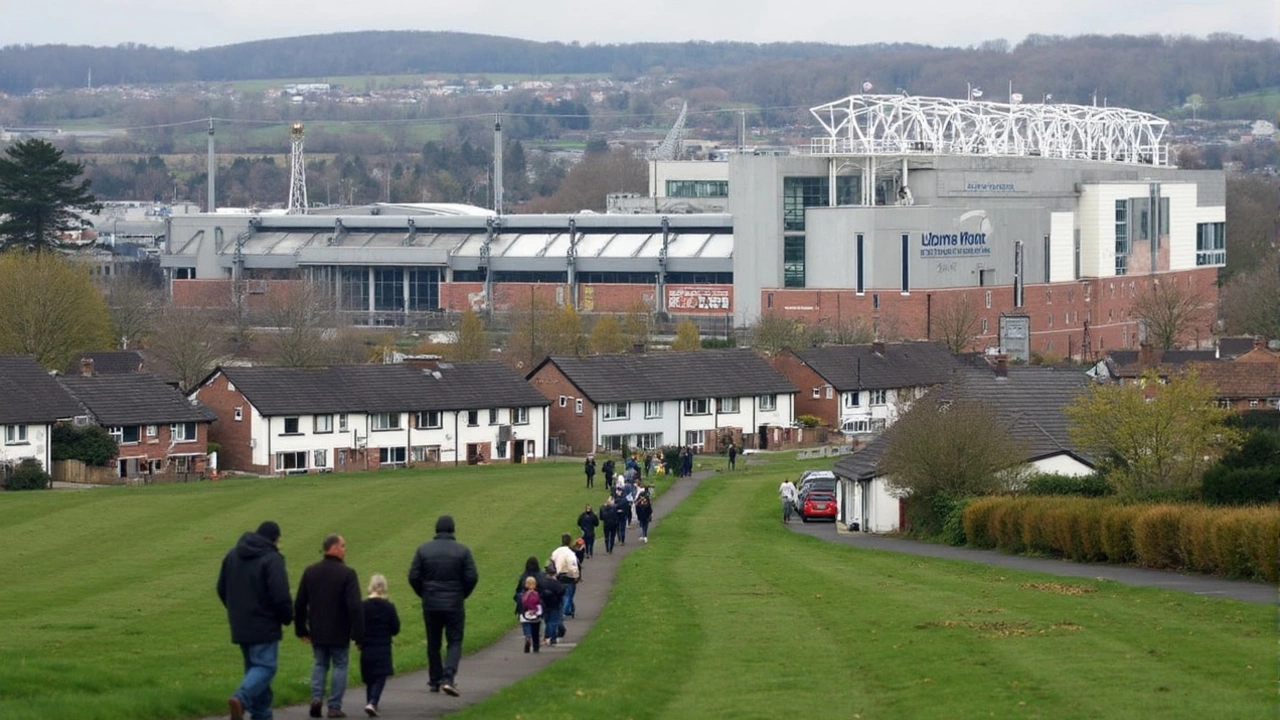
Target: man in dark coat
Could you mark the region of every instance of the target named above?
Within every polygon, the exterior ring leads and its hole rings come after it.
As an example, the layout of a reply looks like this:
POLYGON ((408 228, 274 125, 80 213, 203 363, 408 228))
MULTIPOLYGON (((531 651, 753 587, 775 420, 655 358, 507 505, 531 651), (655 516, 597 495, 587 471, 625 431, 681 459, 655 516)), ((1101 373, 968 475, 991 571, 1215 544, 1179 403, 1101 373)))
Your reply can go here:
POLYGON ((455 540, 455 523, 450 515, 442 515, 437 519, 435 537, 417 549, 410 568, 408 578, 410 586, 422 598, 429 667, 429 689, 434 692, 442 691, 455 697, 460 694, 454 682, 460 659, 465 621, 465 602, 478 583, 478 572, 470 549, 455 540), (442 634, 447 643, 447 653, 442 662, 441 653, 442 634))
POLYGON ((306 568, 302 576, 295 601, 296 636, 312 646, 314 662, 311 675, 310 717, 319 718, 325 698, 325 680, 332 666, 332 676, 327 704, 329 717, 345 717, 341 709, 348 676, 350 642, 354 641, 359 649, 364 640, 364 618, 359 581, 356 572, 345 564, 346 547, 344 536, 332 534, 325 537, 322 544, 324 555, 322 560, 306 568))
POLYGON ((588 454, 584 462, 584 470, 586 478, 586 488, 593 488, 594 484, 594 477, 596 473, 596 464, 594 455, 588 454))
POLYGON ((270 685, 278 668, 278 648, 282 635, 282 626, 292 623, 293 612, 285 561, 278 548, 281 533, 278 523, 266 521, 253 533, 245 532, 224 558, 217 584, 217 594, 226 609, 231 631, 231 641, 241 647, 245 673, 239 688, 228 700, 231 720, 243 720, 246 710, 252 718, 270 718, 273 695, 270 685))
POLYGON ((596 514, 592 511, 592 506, 587 504, 583 513, 578 516, 577 525, 582 533, 582 538, 584 542, 584 554, 586 558, 591 558, 593 555, 595 536, 595 528, 600 525, 600 520, 596 514))

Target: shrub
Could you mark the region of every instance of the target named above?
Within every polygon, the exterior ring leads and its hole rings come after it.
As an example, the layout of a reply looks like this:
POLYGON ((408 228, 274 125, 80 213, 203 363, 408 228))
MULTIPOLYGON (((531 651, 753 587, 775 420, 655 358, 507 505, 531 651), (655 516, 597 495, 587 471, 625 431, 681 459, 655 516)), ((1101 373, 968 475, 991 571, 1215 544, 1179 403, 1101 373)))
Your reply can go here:
POLYGON ((1179 520, 1178 539, 1178 551, 1185 569, 1217 574, 1224 571, 1219 565, 1213 548, 1212 535, 1214 526, 1222 517, 1222 512, 1203 506, 1188 506, 1183 508, 1179 520))
POLYGON ((81 427, 60 423, 53 427, 51 454, 53 460, 77 460, 91 466, 105 466, 118 455, 118 444, 105 428, 95 425, 81 427))
POLYGON ((1133 526, 1133 548, 1138 563, 1146 567, 1159 568, 1175 568, 1181 565, 1179 554, 1179 522, 1182 508, 1176 505, 1162 504, 1145 508, 1135 519, 1133 526))
POLYGON ((1102 550, 1107 561, 1114 563, 1129 563, 1135 559, 1133 543, 1133 523, 1144 508, 1131 505, 1120 505, 1109 508, 1104 512, 1100 525, 1102 550))
POLYGON ((1204 474, 1202 494, 1206 503, 1217 505, 1242 505, 1275 502, 1280 495, 1280 465, 1245 468, 1230 468, 1224 463, 1212 468, 1204 474))
POLYGON ((939 540, 954 546, 962 546, 966 544, 966 534, 963 520, 965 509, 971 501, 967 499, 953 499, 945 495, 934 496, 931 502, 935 516, 940 520, 939 540))
POLYGON ((818 427, 822 424, 822 420, 817 416, 809 414, 801 414, 796 419, 797 422, 807 428, 814 428, 818 427))
POLYGON ((1086 497, 1103 497, 1111 494, 1112 489, 1103 477, 1098 473, 1082 476, 1072 476, 1053 473, 1034 475, 1027 480, 1023 491, 1029 495, 1046 496, 1072 495, 1086 497))
POLYGON ((50 478, 39 461, 33 458, 28 458, 21 461, 19 465, 9 476, 5 482, 4 489, 12 491, 45 489, 49 486, 50 478))
POLYGON ((991 548, 996 547, 996 541, 992 528, 992 516, 996 509, 1006 502, 1007 498, 992 496, 975 499, 968 503, 964 509, 962 515, 963 528, 967 542, 971 546, 981 548, 991 548))

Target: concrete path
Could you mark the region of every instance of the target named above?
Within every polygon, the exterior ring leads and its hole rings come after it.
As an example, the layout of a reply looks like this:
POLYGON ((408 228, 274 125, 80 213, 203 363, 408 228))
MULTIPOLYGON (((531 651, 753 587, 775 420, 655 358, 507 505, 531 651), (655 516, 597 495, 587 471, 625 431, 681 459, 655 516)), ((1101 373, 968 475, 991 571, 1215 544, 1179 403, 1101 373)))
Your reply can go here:
MULTIPOLYGON (((439 718, 468 705, 481 702, 504 687, 535 674, 572 650, 576 641, 587 635, 609 598, 620 561, 632 552, 642 550, 636 527, 629 529, 627 545, 616 545, 613 555, 605 555, 602 536, 597 539, 597 554, 584 565, 584 579, 575 592, 576 617, 566 621, 567 636, 557 648, 545 647, 539 654, 523 654, 523 636, 518 625, 493 644, 462 658, 456 682, 462 696, 456 698, 428 692, 426 669, 390 678, 379 706, 380 715, 393 718, 439 718)), ((1149 586, 1258 603, 1277 603, 1277 588, 1267 584, 1225 580, 1211 577, 1106 565, 1086 565, 1057 560, 1020 557, 989 551, 952 547, 842 530, 832 523, 802 523, 797 520, 788 526, 795 532, 856 547, 973 562, 1072 577, 1103 578, 1130 585, 1149 586)), ((662 541, 661 520, 694 491, 702 480, 713 475, 715 471, 704 471, 676 482, 654 502, 654 518, 650 528, 654 543, 662 541)), ((358 656, 353 651, 350 686, 343 707, 349 717, 364 717, 364 687, 359 685, 358 656)), ((404 635, 421 637, 423 630, 419 606, 412 600, 400 603, 404 635)), ((308 705, 275 708, 274 718, 289 720, 308 718, 308 705)))
POLYGON ((804 523, 794 519, 790 526, 793 531, 826 540, 856 547, 938 558, 974 562, 1020 570, 1065 576, 1107 580, 1134 586, 1147 586, 1192 593, 1198 595, 1225 598, 1253 603, 1278 603, 1280 592, 1275 585, 1258 582, 1230 580, 1204 575, 1103 564, 1084 564, 1063 560, 1012 555, 993 550, 984 550, 927 543, 901 538, 847 531, 833 523, 804 523))

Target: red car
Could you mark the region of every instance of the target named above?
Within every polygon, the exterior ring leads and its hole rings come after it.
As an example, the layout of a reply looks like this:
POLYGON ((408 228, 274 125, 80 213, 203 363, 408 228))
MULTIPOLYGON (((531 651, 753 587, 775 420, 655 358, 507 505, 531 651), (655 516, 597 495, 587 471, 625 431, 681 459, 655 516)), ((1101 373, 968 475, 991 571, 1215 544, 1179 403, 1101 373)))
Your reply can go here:
POLYGON ((807 494, 800 509, 800 515, 803 522, 808 522, 813 519, 829 519, 834 522, 837 518, 837 501, 834 493, 815 490, 807 494))

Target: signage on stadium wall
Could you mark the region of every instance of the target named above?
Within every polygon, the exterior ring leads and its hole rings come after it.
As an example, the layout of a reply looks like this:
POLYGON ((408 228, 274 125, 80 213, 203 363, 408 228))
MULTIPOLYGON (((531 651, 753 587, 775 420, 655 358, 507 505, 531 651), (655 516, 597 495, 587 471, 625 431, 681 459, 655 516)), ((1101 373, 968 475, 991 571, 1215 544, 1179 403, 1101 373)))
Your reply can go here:
POLYGON ((732 289, 725 287, 713 287, 693 285, 676 285, 666 287, 667 300, 666 305, 668 312, 698 313, 703 312, 728 312, 732 310, 732 289))
POLYGON ((991 256, 990 240, 993 226, 984 209, 966 211, 953 221, 954 228, 944 232, 928 231, 920 233, 920 258, 960 258, 987 257, 991 256))

